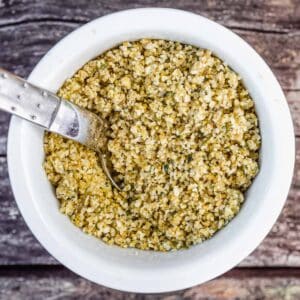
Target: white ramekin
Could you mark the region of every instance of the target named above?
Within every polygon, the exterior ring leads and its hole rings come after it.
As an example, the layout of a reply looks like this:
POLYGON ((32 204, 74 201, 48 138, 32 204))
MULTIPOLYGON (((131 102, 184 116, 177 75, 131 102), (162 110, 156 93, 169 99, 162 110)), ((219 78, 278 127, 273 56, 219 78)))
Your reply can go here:
POLYGON ((138 292, 164 292, 178 290, 208 281, 232 268, 253 251, 268 233, 279 215, 287 196, 292 177, 295 152, 294 135, 291 117, 284 95, 272 72, 260 56, 244 41, 231 31, 203 17, 190 13, 172 9, 151 8, 128 10, 99 18, 81 27, 62 40, 50 50, 34 69, 29 78, 31 82, 55 92, 64 81, 90 59, 123 41, 134 40, 145 37, 175 40, 211 50, 241 75, 255 102, 259 118, 262 137, 261 159, 260 173, 247 193, 245 203, 237 217, 211 239, 187 250, 165 253, 125 249, 107 245, 97 239, 83 233, 71 223, 67 217, 60 213, 53 189, 47 179, 42 166, 44 157, 43 146, 43 130, 17 118, 13 118, 10 125, 8 144, 8 164, 11 183, 15 197, 22 215, 35 236, 40 242, 59 262, 80 275, 99 284, 120 290, 138 292))

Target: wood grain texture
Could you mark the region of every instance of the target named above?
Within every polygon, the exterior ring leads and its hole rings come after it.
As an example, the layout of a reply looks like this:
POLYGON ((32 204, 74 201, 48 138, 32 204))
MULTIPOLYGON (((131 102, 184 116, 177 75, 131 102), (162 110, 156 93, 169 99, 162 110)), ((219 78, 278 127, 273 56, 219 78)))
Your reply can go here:
POLYGON ((20 214, 15 201, 14 201, 12 192, 9 181, 7 169, 6 157, 0 157, 0 265, 11 264, 52 264, 57 262, 41 247, 28 228, 20 214))
MULTIPOLYGON (((27 76, 39 60, 46 52, 52 46, 65 35, 79 26, 77 19, 70 21, 65 17, 70 13, 68 9, 57 11, 56 19, 48 17, 43 21, 44 17, 40 19, 31 17, 26 18, 26 11, 28 7, 23 5, 24 13, 23 17, 27 20, 13 23, 6 20, 9 25, 0 25, 0 40, 2 44, 0 55, 0 65, 22 76, 27 76)), ((250 31, 246 29, 233 28, 233 30, 247 41, 264 57, 275 73, 284 89, 291 90, 300 90, 300 35, 295 24, 293 31, 289 30, 285 33, 250 31)), ((83 14, 90 12, 89 18, 83 18, 87 21, 96 16, 89 10, 88 11, 82 10, 83 14)), ((15 6, 16 13, 20 6, 15 6)), ((4 11, 6 9, 0 9, 0 13, 4 11)), ((73 13, 76 13, 70 8, 73 13)))
POLYGON ((6 155, 6 151, 7 139, 8 129, 9 125, 10 115, 4 112, 0 111, 0 156, 6 155))
POLYGON ((0 25, 0 39, 1 43, 0 60, 0 66, 13 72, 20 76, 27 77, 33 68, 47 51, 59 40, 78 26, 77 24, 58 22, 34 22, 32 23, 6 26, 2 27, 0 25))
MULTIPOLYGON (((292 187, 290 191, 286 205, 278 221, 270 233, 261 245, 248 257, 239 265, 248 267, 259 266, 269 266, 273 267, 284 266, 295 266, 300 267, 300 186, 300 137, 297 140, 297 163, 292 187)), ((0 157, 0 254, 0 265, 10 265, 19 264, 24 265, 35 264, 57 264, 56 260, 49 255, 32 235, 20 214, 16 206, 9 183, 7 172, 6 157, 0 157)))
MULTIPOLYGON (((294 126, 295 135, 299 137, 300 137, 300 90, 298 91, 286 91, 285 94, 288 101, 289 107, 290 110, 292 115, 294 126)), ((298 181, 299 183, 300 185, 300 181, 298 181)), ((299 157, 298 160, 300 159, 299 157)))
POLYGON ((300 299, 300 286, 299 271, 289 272, 285 270, 272 270, 274 271, 263 270, 257 271, 236 269, 227 273, 221 277, 202 285, 178 292, 154 295, 148 294, 143 294, 125 293, 100 286, 92 283, 77 276, 64 268, 47 268, 43 267, 38 269, 22 268, 18 271, 14 270, 4 270, 0 272, 0 299, 27 300, 25 299, 36 300, 56 300, 87 299, 91 300, 95 299, 134 300, 205 300, 209 299, 220 300, 230 300, 234 299, 245 300, 256 300, 260 299, 269 300, 295 300, 300 299))
POLYGON ((75 0, 54 1, 52 0, 36 1, 32 0, 20 1, 10 0, 12 1, 2 1, 2 5, 0 15, 0 25, 4 25, 25 22, 29 22, 33 20, 60 20, 83 23, 100 16, 113 12, 130 8, 147 7, 168 7, 182 9, 201 14, 219 22, 227 26, 256 30, 282 32, 289 32, 295 30, 300 29, 299 18, 299 4, 298 0, 239 1, 233 0, 222 1, 212 0, 201 1, 189 0, 113 0, 104 0, 100 1, 96 0, 75 0))

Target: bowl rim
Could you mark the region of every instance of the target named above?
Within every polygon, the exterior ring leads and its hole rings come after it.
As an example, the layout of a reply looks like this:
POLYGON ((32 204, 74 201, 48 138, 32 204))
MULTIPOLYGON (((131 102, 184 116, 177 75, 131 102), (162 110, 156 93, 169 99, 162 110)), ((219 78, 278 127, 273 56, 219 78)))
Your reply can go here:
POLYGON ((278 82, 270 69, 260 56, 243 40, 231 31, 224 27, 204 17, 181 10, 165 8, 137 8, 114 13, 98 18, 80 27, 66 36, 53 47, 48 52, 40 61, 29 76, 30 81, 37 83, 39 79, 39 73, 53 60, 55 55, 67 46, 74 45, 74 40, 99 26, 106 26, 121 19, 126 19, 129 23, 153 16, 159 19, 166 18, 170 20, 181 20, 198 22, 215 31, 241 46, 265 72, 265 76, 272 87, 277 93, 276 104, 271 109, 280 115, 283 127, 286 131, 283 137, 285 148, 283 152, 282 173, 280 177, 280 187, 274 187, 273 195, 277 195, 278 199, 271 210, 269 215, 261 226, 260 231, 251 242, 240 246, 240 252, 234 255, 221 265, 216 264, 212 270, 204 275, 194 275, 184 281, 180 276, 169 278, 161 278, 155 274, 152 281, 145 282, 143 277, 139 282, 139 278, 131 279, 136 282, 131 283, 113 274, 99 279, 96 275, 85 268, 78 262, 70 260, 63 246, 58 245, 42 222, 42 217, 38 215, 33 205, 27 201, 31 196, 28 187, 23 179, 26 175, 22 167, 22 122, 13 116, 10 123, 8 139, 7 156, 10 181, 17 204, 27 224, 40 243, 60 262, 76 273, 96 283, 120 290, 135 292, 149 292, 153 293, 166 292, 187 288, 212 279, 224 273, 236 265, 256 248, 271 229, 279 215, 286 200, 293 174, 295 155, 295 146, 294 133, 291 116, 284 95, 278 82))

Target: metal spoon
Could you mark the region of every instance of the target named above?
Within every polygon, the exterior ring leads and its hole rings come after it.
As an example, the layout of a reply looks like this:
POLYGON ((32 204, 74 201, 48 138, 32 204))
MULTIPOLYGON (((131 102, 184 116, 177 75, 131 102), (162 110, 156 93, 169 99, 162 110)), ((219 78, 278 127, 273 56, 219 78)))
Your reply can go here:
POLYGON ((104 172, 111 182, 114 187, 120 190, 120 188, 113 179, 107 166, 106 156, 107 148, 107 139, 105 133, 107 126, 106 122, 97 115, 70 102, 60 98, 54 94, 44 89, 40 88, 13 74, 0 68, 0 109, 40 126, 48 131, 59 134, 66 138, 76 141, 99 153, 101 165, 104 172))

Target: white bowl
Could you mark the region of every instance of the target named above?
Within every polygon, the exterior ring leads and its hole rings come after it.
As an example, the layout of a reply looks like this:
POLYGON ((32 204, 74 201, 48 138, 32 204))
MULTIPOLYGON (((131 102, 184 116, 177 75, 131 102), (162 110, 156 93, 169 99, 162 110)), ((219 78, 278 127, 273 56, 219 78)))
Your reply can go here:
POLYGON ((70 34, 49 51, 34 69, 29 78, 31 82, 55 92, 63 82, 85 63, 99 54, 123 41, 139 39, 145 37, 175 40, 211 50, 231 66, 243 79, 254 100, 259 118, 262 139, 260 171, 246 196, 246 200, 239 214, 228 225, 209 240, 186 250, 164 253, 121 248, 107 245, 99 240, 83 233, 71 223, 67 217, 59 212, 58 205, 53 189, 48 181, 42 165, 44 159, 43 144, 43 130, 27 122, 13 117, 10 126, 8 144, 8 162, 10 178, 15 197, 24 219, 38 240, 59 262, 80 275, 99 284, 120 290, 136 292, 164 292, 178 290, 208 281, 232 268, 253 251, 268 233, 278 217, 285 202, 293 174, 294 158, 294 134, 290 113, 283 93, 272 72, 259 55, 245 42, 231 31, 203 17, 191 13, 170 9, 151 8, 124 11, 99 18, 83 26, 70 34))

